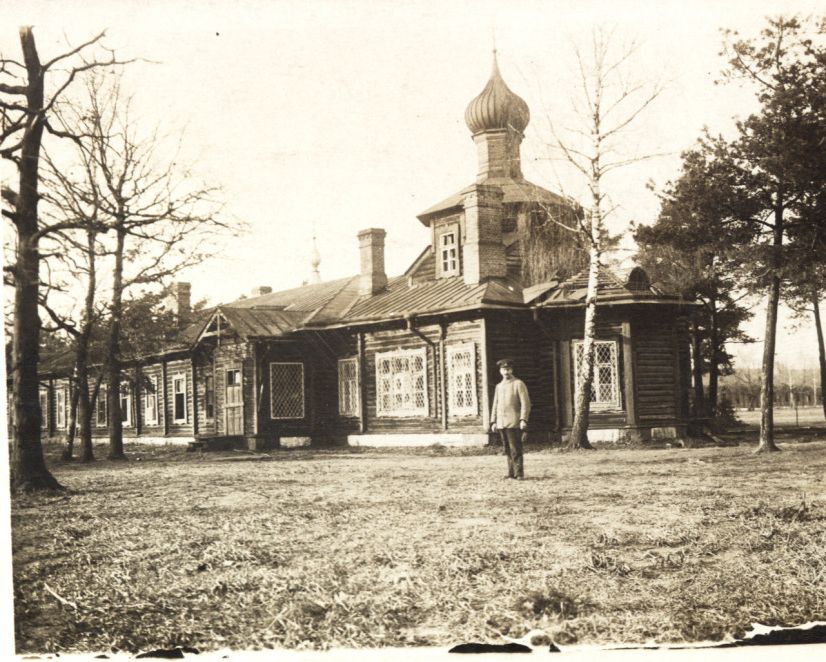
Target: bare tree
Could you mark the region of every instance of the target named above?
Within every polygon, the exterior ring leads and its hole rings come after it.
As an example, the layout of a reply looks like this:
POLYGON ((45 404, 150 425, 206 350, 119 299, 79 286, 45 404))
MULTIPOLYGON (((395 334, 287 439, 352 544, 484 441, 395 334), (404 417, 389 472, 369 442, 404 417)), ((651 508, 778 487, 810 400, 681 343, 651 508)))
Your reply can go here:
POLYGON ((88 104, 72 129, 87 136, 83 142, 81 158, 85 180, 73 189, 69 184, 67 196, 93 200, 95 216, 107 227, 108 251, 113 260, 109 328, 105 358, 109 420, 109 459, 124 459, 120 390, 122 357, 121 343, 124 294, 131 286, 158 284, 182 270, 200 263, 214 248, 214 241, 227 227, 220 219, 220 204, 213 198, 218 188, 201 184, 177 165, 177 153, 163 157, 164 142, 156 131, 142 135, 139 127, 130 114, 131 99, 122 92, 120 80, 91 77, 88 86, 88 104))
POLYGON ((611 30, 596 28, 592 33, 588 51, 575 47, 580 91, 573 103, 578 125, 568 130, 564 137, 551 120, 550 124, 554 147, 586 183, 589 199, 583 206, 585 214, 572 216, 576 223, 563 225, 575 232, 588 256, 588 270, 582 350, 575 359, 578 363, 578 378, 575 399, 575 416, 568 445, 569 449, 589 449, 588 431, 593 379, 595 326, 597 311, 598 281, 604 255, 611 242, 605 221, 613 210, 605 186, 606 175, 655 155, 630 154, 622 149, 623 138, 627 130, 661 93, 660 84, 635 81, 629 73, 637 45, 618 46, 611 30))
POLYGON ((0 156, 13 162, 18 170, 18 190, 3 188, 3 198, 9 207, 2 212, 13 223, 16 246, 15 262, 5 268, 15 286, 13 344, 10 370, 13 375, 13 442, 11 463, 12 483, 16 489, 57 489, 61 487, 45 466, 40 433, 41 414, 38 393, 39 338, 41 325, 38 311, 40 276, 40 241, 44 236, 73 226, 73 220, 46 227, 40 224, 38 215, 39 189, 39 162, 44 132, 68 138, 48 122, 56 103, 82 72, 118 63, 113 53, 107 60, 84 60, 83 53, 100 42, 103 33, 45 62, 41 62, 31 27, 23 26, 19 31, 23 62, 0 56, 0 156), (78 63, 66 69, 61 68, 68 62, 78 63), (51 84, 48 92, 46 86, 47 77, 51 84))
MULTIPOLYGON (((66 229, 51 238, 56 248, 52 252, 53 258, 63 263, 74 280, 85 279, 83 303, 78 315, 73 308, 64 313, 51 303, 46 291, 42 293, 40 304, 52 322, 52 330, 62 330, 72 338, 75 351, 73 388, 69 413, 67 446, 64 452, 64 459, 72 459, 76 426, 80 428, 81 444, 81 461, 88 462, 94 459, 92 439, 92 414, 102 375, 100 370, 92 392, 89 386, 89 366, 93 335, 105 311, 105 306, 100 305, 95 296, 98 285, 97 266, 99 255, 104 252, 99 241, 99 235, 108 229, 101 219, 96 189, 82 184, 94 178, 95 163, 90 157, 84 141, 79 139, 76 144, 79 169, 84 177, 79 181, 71 176, 71 170, 55 163, 47 153, 45 159, 44 184, 45 215, 56 220, 75 219, 78 225, 77 233, 66 229)), ((62 114, 57 119, 67 133, 71 129, 62 114)), ((65 283, 61 289, 72 289, 73 283, 65 283)), ((44 283, 44 289, 52 287, 53 283, 44 283)))

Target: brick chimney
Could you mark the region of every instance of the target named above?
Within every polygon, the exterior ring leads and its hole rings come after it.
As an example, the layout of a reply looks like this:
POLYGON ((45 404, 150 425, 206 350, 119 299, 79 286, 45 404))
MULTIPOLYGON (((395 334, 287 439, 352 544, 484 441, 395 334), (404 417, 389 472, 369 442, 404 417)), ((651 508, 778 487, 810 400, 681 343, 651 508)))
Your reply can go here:
POLYGON ((256 297, 272 293, 272 287, 268 286, 257 286, 251 289, 251 297, 256 297))
POLYGON ((184 326, 189 322, 191 315, 191 284, 188 282, 175 282, 172 286, 170 295, 172 308, 177 320, 179 326, 184 326))
POLYGON ((500 187, 480 184, 476 184, 464 197, 465 229, 463 252, 463 276, 466 284, 478 284, 492 278, 506 276, 507 268, 505 248, 502 238, 502 191, 500 187))
POLYGON ((360 255, 360 272, 359 293, 363 295, 368 294, 375 294, 385 289, 387 285, 387 277, 385 273, 384 260, 385 230, 378 228, 370 228, 358 232, 360 255))

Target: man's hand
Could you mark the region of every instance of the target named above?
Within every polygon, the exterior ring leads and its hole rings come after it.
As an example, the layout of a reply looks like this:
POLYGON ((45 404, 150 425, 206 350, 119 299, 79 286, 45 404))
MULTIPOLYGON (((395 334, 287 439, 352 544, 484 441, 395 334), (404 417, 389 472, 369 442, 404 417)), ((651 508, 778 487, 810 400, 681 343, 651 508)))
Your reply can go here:
POLYGON ((497 426, 495 422, 492 422, 490 428, 493 433, 497 432, 497 426))
POLYGON ((527 430, 527 428, 528 426, 526 421, 524 420, 520 420, 520 428, 522 431, 527 430))

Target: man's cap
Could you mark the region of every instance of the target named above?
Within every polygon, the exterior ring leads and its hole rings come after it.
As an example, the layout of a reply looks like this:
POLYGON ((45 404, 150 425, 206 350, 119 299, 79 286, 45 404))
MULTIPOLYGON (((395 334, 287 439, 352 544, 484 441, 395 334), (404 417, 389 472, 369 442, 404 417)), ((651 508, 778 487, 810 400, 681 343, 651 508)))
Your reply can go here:
POLYGON ((513 363, 512 359, 508 358, 504 358, 497 361, 497 367, 499 368, 508 367, 512 368, 513 367, 513 363))

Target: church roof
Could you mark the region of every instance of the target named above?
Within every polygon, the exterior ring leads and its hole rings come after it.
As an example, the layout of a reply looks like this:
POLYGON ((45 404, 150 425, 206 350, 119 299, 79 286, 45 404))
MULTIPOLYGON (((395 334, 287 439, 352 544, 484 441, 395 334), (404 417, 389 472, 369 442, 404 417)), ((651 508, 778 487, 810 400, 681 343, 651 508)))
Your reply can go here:
POLYGON ((353 278, 343 278, 335 280, 305 285, 295 288, 237 300, 227 304, 223 304, 223 307, 241 308, 277 308, 290 311, 299 311, 310 313, 323 306, 339 293, 343 286, 347 284, 353 278))
POLYGON ((283 336, 299 328, 306 316, 304 312, 262 308, 248 308, 225 306, 218 309, 215 313, 221 315, 242 338, 283 336))
MULTIPOLYGON (((498 178, 490 178, 485 181, 485 185, 493 185, 501 188, 503 195, 503 203, 534 202, 549 205, 564 205, 572 208, 576 204, 565 197, 550 191, 524 179, 498 178)), ((463 207, 464 196, 475 187, 475 182, 434 205, 418 215, 417 217, 424 225, 428 225, 433 218, 452 211, 460 211, 463 207)))
MULTIPOLYGON (((678 296, 666 294, 651 285, 645 272, 639 267, 634 267, 629 270, 621 270, 602 266, 598 275, 597 297, 598 305, 652 302, 663 303, 687 303, 684 299, 678 296)), ((588 277, 588 270, 586 269, 554 287, 539 306, 547 308, 583 305, 587 293, 588 277)))
POLYGON ((374 295, 359 297, 343 315, 341 322, 349 323, 387 319, 399 319, 405 316, 454 311, 471 308, 522 305, 521 288, 504 282, 490 281, 473 285, 466 284, 461 276, 439 279, 418 284, 410 285, 408 277, 400 276, 389 280, 387 290, 374 295))

